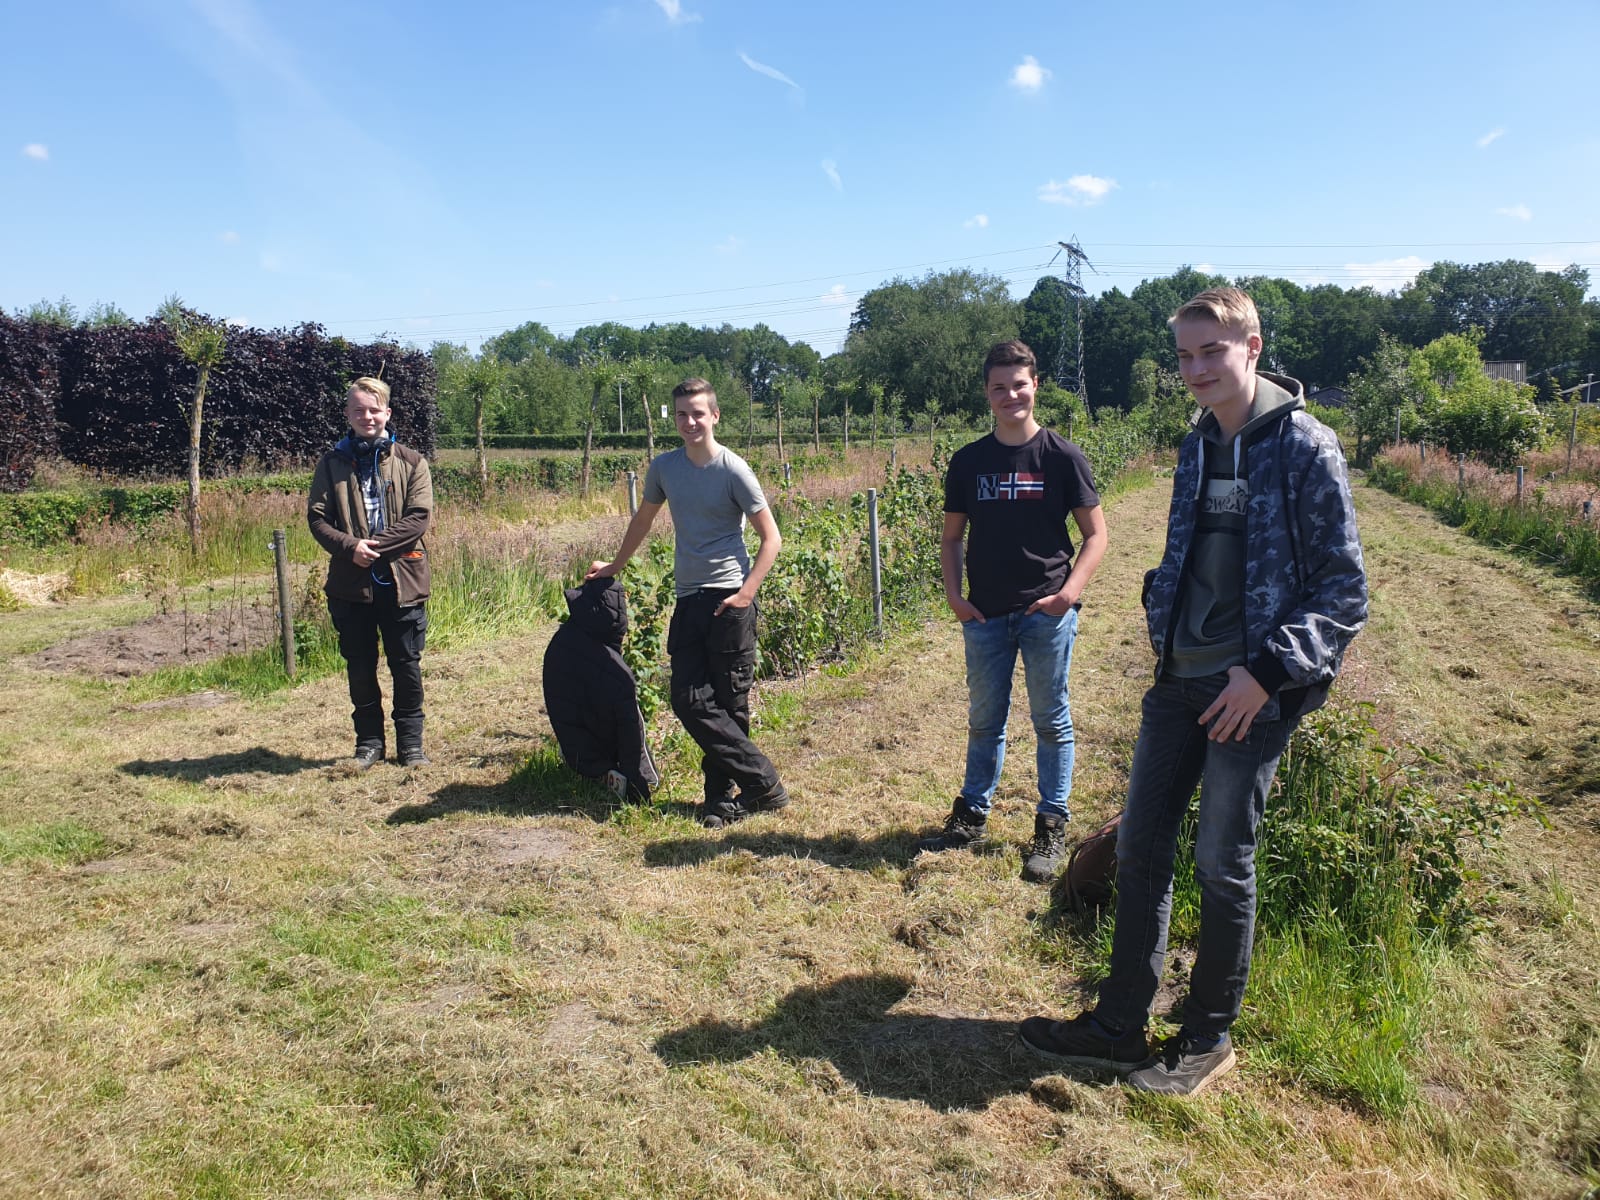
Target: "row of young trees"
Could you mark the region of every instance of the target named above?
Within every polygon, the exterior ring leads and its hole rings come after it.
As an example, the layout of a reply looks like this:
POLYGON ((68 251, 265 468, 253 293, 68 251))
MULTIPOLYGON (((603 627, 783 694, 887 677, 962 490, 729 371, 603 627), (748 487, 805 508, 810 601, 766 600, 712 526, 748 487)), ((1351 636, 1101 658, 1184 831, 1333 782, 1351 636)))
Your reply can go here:
MULTIPOLYGON (((1069 380, 1076 370, 1076 306, 1059 278, 1042 277, 1023 301, 1014 301, 1003 279, 966 268, 888 282, 864 294, 854 311, 843 350, 827 359, 759 324, 754 329, 595 325, 561 338, 542 325, 527 324, 490 340, 476 356, 460 346, 436 344, 443 431, 464 438, 475 432, 475 396, 491 395, 485 416, 487 433, 579 433, 590 419, 601 375, 612 394, 623 384, 623 415, 602 421, 602 427, 639 430, 647 397, 666 398, 672 383, 688 374, 701 374, 716 385, 726 421, 734 430, 758 424, 770 437, 781 413, 793 424, 816 415, 836 436, 847 412, 921 427, 931 418, 982 418, 984 404, 976 380, 983 353, 991 342, 1019 336, 1038 352, 1046 381, 1069 380)), ((1300 285, 1285 279, 1260 276, 1231 280, 1189 268, 1083 300, 1082 330, 1089 408, 1130 410, 1150 387, 1151 372, 1170 370, 1173 356, 1166 319, 1184 300, 1206 287, 1235 282, 1251 292, 1261 313, 1266 344, 1263 365, 1318 387, 1341 385, 1388 340, 1417 349, 1448 335, 1472 336, 1482 360, 1523 359, 1543 398, 1554 398, 1560 382, 1600 368, 1600 301, 1586 299, 1588 273, 1578 266, 1551 272, 1524 261, 1473 264, 1437 263, 1397 292, 1300 285)))
MULTIPOLYGON (((533 321, 488 339, 478 351, 440 342, 425 356, 384 342, 357 348, 310 325, 286 332, 236 331, 214 365, 218 421, 237 424, 205 435, 204 470, 227 469, 246 456, 280 462, 309 452, 306 435, 321 443, 328 419, 305 422, 296 389, 338 390, 337 373, 390 361, 409 402, 396 401, 396 426, 407 441, 432 446, 436 377, 439 434, 451 445, 510 435, 559 435, 580 440, 620 430, 650 440, 669 408, 671 385, 691 374, 711 380, 721 400, 726 435, 797 441, 984 417, 977 370, 988 344, 1019 335, 1041 355, 1043 416, 1060 426, 1088 418, 1076 396, 1053 385, 1076 370, 1077 307, 1058 278, 1042 277, 1024 300, 1015 301, 999 276, 959 269, 886 282, 860 298, 843 348, 829 358, 766 327, 596 324, 563 337, 533 321)), ((1480 360, 1522 359, 1543 400, 1600 365, 1600 301, 1586 299, 1588 273, 1575 266, 1557 272, 1509 261, 1471 265, 1437 263, 1394 294, 1254 276, 1235 281, 1253 294, 1264 321, 1264 365, 1315 386, 1342 385, 1358 370, 1390 371, 1403 349, 1420 350, 1447 336, 1471 337, 1480 360)), ((178 352, 170 321, 137 322, 105 304, 80 315, 63 300, 8 317, 0 341, 0 442, 14 487, 34 454, 58 452, 106 470, 133 460, 142 472, 183 464, 193 433, 174 417, 194 394, 198 365, 178 352)), ((1188 268, 1083 300, 1082 333, 1088 408, 1124 411, 1160 395, 1181 415, 1184 396, 1173 379, 1168 315, 1193 293, 1229 280, 1188 268)), ((1450 406, 1418 383, 1408 404, 1423 424, 1450 406)))

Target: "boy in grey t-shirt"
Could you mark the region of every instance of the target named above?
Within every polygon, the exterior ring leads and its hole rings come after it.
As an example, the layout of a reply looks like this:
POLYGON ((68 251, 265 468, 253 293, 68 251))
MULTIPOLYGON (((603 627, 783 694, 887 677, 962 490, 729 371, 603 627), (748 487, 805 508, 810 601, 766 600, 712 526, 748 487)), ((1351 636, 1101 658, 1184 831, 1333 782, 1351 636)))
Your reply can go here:
POLYGON ((750 741, 748 694, 753 682, 756 652, 756 591, 777 557, 782 540, 758 482, 745 460, 717 443, 713 431, 721 416, 714 391, 705 379, 689 378, 673 389, 675 421, 684 446, 653 460, 646 477, 644 497, 612 562, 593 562, 586 578, 617 575, 643 542, 664 502, 669 506, 675 529, 674 565, 676 602, 668 633, 672 708, 703 752, 704 805, 699 818, 709 828, 719 828, 758 812, 780 810, 790 800, 770 760, 750 741), (743 541, 743 522, 748 518, 760 542, 753 564, 743 541))

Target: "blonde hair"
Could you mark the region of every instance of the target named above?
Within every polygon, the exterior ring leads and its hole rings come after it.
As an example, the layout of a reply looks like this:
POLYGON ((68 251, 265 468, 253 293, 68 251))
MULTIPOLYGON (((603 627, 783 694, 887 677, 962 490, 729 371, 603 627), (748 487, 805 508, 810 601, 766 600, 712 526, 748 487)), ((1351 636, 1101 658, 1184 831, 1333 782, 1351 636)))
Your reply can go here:
POLYGON ((352 381, 347 390, 347 396, 349 391, 360 391, 368 394, 381 401, 384 408, 390 408, 391 390, 389 384, 375 377, 363 376, 352 381))
POLYGON ((1170 328, 1182 320, 1201 317, 1209 319, 1226 328, 1235 329, 1247 335, 1261 336, 1261 323, 1257 309, 1251 297, 1241 289, 1234 287, 1219 287, 1205 290, 1180 306, 1167 322, 1170 328))

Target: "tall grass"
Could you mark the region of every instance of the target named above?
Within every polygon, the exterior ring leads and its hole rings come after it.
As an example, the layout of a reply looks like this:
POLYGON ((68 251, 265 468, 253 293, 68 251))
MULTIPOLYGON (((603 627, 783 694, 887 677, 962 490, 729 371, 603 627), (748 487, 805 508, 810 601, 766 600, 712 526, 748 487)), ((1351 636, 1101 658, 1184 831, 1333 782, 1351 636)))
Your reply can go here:
MULTIPOLYGON (((1426 784, 1426 755, 1400 753, 1382 745, 1362 706, 1313 713, 1293 736, 1266 807, 1257 851, 1258 931, 1249 995, 1239 1027, 1265 1047, 1268 1061, 1311 1086, 1382 1112, 1395 1112, 1413 1099, 1425 1008, 1432 993, 1433 964, 1478 928, 1473 855, 1494 845, 1507 818, 1537 807, 1508 786, 1475 782, 1452 796, 1440 797, 1426 784)), ((1198 933, 1199 897, 1192 854, 1198 807, 1192 804, 1181 838, 1172 914, 1173 940, 1192 940, 1198 933)))
POLYGON ((1517 499, 1514 473, 1500 472, 1478 462, 1466 463, 1464 487, 1457 463, 1438 453, 1424 461, 1417 446, 1390 447, 1375 459, 1368 473, 1369 480, 1402 498, 1427 507, 1477 540, 1512 550, 1563 573, 1578 577, 1592 594, 1600 596, 1600 511, 1585 517, 1582 506, 1587 500, 1600 510, 1600 483, 1579 474, 1562 480, 1528 473, 1521 503, 1517 499))

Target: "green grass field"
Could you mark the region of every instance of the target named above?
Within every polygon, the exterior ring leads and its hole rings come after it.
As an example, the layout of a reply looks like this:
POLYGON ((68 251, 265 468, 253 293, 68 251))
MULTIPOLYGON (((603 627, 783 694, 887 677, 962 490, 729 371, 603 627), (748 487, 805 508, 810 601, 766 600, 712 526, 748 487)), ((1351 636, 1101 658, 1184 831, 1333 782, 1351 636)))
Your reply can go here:
MULTIPOLYGON (((431 769, 350 772, 348 704, 338 672, 255 693, 221 679, 99 680, 28 665, 37 650, 148 615, 155 601, 140 587, 0 614, 0 650, 12 663, 0 701, 0 874, 10 898, 0 1010, 0 1195, 171 1197, 1036 1197, 1577 1197, 1600 1184, 1599 788, 1581 782, 1599 743, 1600 613, 1570 582, 1472 541, 1395 497, 1357 487, 1374 607, 1338 690, 1390 744, 1428 747, 1416 777, 1439 796, 1501 778, 1546 801, 1543 821, 1513 816, 1500 848, 1472 855, 1474 923, 1460 946, 1358 939, 1319 922, 1262 936, 1239 1039, 1241 1067, 1198 1101, 1155 1099, 1057 1072, 1014 1043, 1018 1019, 1077 1009, 1103 963, 1105 931, 1017 877, 1032 810, 1032 736, 1019 698, 991 853, 918 857, 915 839, 942 818, 961 771, 965 710, 959 631, 939 614, 842 664, 758 689, 758 733, 796 797, 789 810, 713 834, 693 824, 694 755, 668 715, 653 730, 666 778, 657 806, 624 810, 559 765, 540 702, 539 662, 554 623, 525 596, 487 591, 426 654, 431 769)), ((1148 664, 1137 581, 1158 554, 1167 500, 1162 479, 1118 492, 1107 507, 1113 546, 1090 591, 1074 663, 1076 832, 1088 832, 1120 805, 1148 664)), ((626 511, 613 495, 509 514, 446 514, 463 549, 564 566, 619 538, 626 511)))

